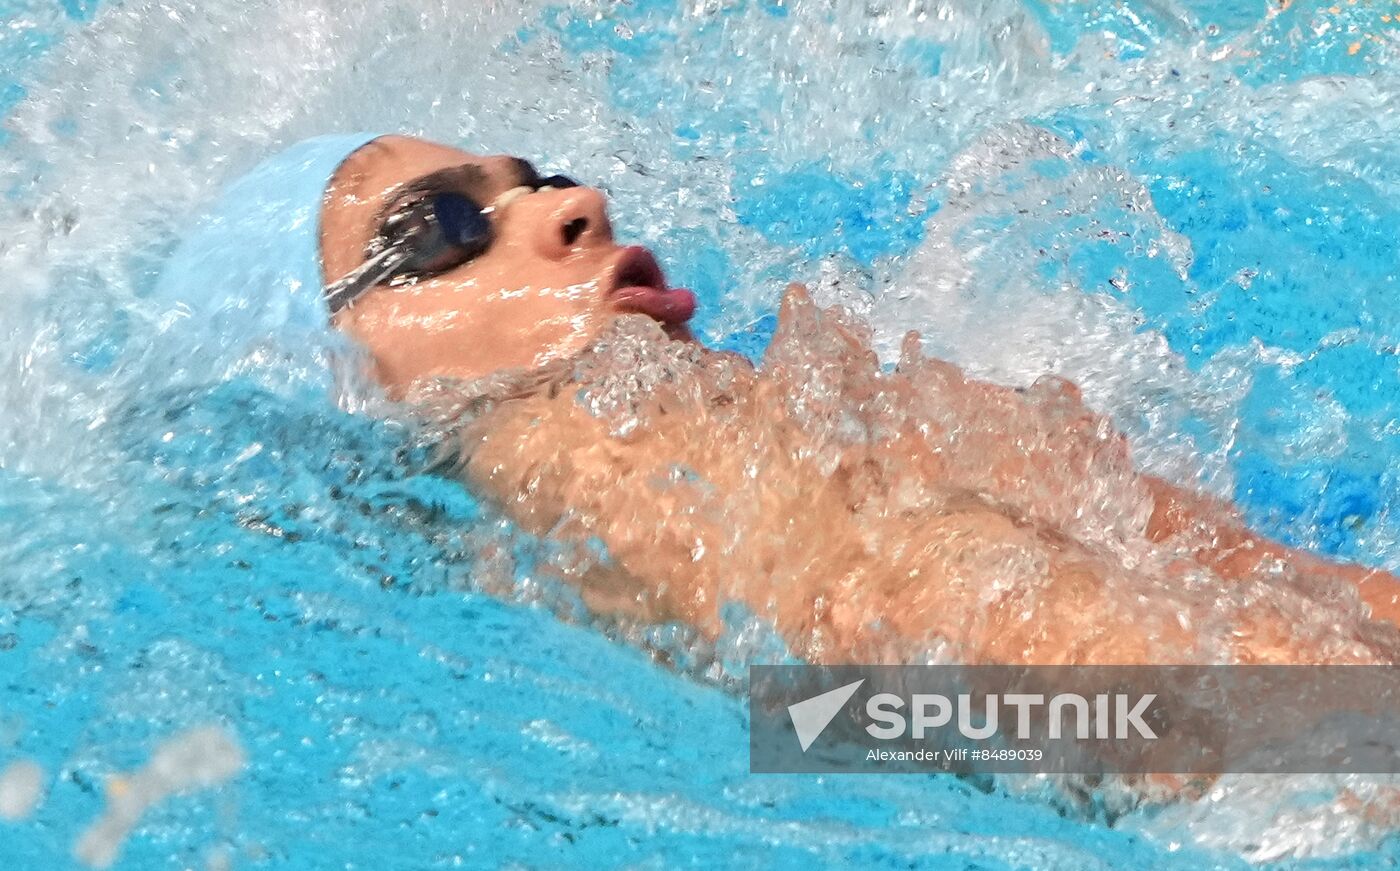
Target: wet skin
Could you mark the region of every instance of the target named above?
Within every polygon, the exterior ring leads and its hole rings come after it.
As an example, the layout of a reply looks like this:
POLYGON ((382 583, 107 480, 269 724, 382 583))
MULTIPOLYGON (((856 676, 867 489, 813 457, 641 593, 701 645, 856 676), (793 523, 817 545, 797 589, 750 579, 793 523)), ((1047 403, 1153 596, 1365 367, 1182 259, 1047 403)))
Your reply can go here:
MULTIPOLYGON (((614 564, 577 582, 594 610, 647 620, 682 619, 712 637, 721 632, 720 605, 735 600, 772 619, 795 653, 817 661, 901 661, 943 639, 971 661, 1050 663, 1188 662, 1215 655, 1246 662, 1391 662, 1400 582, 1386 573, 1333 564, 1252 534, 1227 506, 1144 475, 1132 482, 1152 507, 1137 534, 1145 553, 1171 552, 1160 588, 1121 581, 1127 568, 1053 524, 1007 504, 1020 487, 1014 469, 972 484, 948 481, 940 459, 916 436, 851 447, 834 474, 802 459, 804 435, 780 413, 791 384, 697 348, 699 378, 725 367, 732 408, 721 414, 680 401, 645 430, 617 439, 566 390, 544 391, 502 404, 465 435, 466 477, 529 529, 603 541, 614 564), (1320 594, 1339 609, 1337 637, 1297 638, 1286 606, 1244 608, 1227 614, 1226 646, 1204 648, 1186 618, 1194 608, 1209 623, 1211 604, 1240 584, 1270 584, 1291 571, 1312 580, 1308 590, 1278 589, 1280 603, 1320 594), (1041 573, 1022 588, 988 599, 992 578, 970 577, 948 541, 964 541, 987 553, 1009 547, 1042 554, 1041 573), (742 538, 731 535, 732 519, 705 512, 714 502, 687 504, 685 491, 652 486, 679 463, 695 471, 732 506, 752 506, 742 538), (871 510, 898 482, 868 472, 874 467, 949 493, 940 510, 913 515, 871 510), (1209 569, 1217 592, 1193 590, 1184 602, 1182 577, 1191 570, 1209 569), (776 445, 756 478, 736 444, 776 445), (872 550, 865 544, 874 535, 902 546, 872 550)), ((601 192, 579 187, 523 193, 492 214, 496 240, 485 254, 442 274, 400 287, 376 287, 335 318, 336 325, 368 349, 378 377, 392 396, 409 397, 417 384, 443 377, 469 380, 508 369, 534 369, 577 355, 621 314, 645 310, 674 338, 686 339, 687 300, 646 267, 645 256, 614 241, 601 192), (628 291, 638 280, 662 285, 640 298, 628 291)), ((383 137, 352 155, 331 180, 322 215, 323 269, 329 282, 360 265, 386 207, 423 176, 449 171, 484 204, 529 181, 517 160, 479 156, 404 137, 383 137)), ((882 389, 909 402, 935 366, 947 368, 950 395, 965 408, 1019 402, 1013 390, 962 378, 954 367, 932 361, 921 370, 889 378, 882 389)), ((782 332, 810 301, 794 286, 785 301, 782 332)))
POLYGON ((322 274, 329 284, 360 265, 385 213, 426 177, 487 207, 512 190, 515 195, 490 213, 494 240, 484 253, 443 273, 395 286, 378 287, 335 315, 335 324, 369 350, 378 380, 396 397, 416 382, 433 377, 469 379, 505 369, 534 367, 578 353, 617 314, 633 310, 655 314, 675 338, 689 338, 685 325, 695 305, 689 290, 669 290, 650 253, 615 242, 603 194, 589 187, 529 191, 533 171, 515 158, 476 156, 454 148, 401 136, 384 136, 360 148, 339 167, 328 188, 321 215, 322 274))

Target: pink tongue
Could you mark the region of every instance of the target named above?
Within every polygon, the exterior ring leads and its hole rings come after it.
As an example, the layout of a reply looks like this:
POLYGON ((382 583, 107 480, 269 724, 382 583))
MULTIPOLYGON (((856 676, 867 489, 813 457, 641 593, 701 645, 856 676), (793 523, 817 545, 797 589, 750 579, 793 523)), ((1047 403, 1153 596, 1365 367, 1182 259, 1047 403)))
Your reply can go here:
POLYGON ((667 290, 644 286, 632 286, 620 288, 614 292, 618 306, 625 310, 645 314, 665 324, 680 324, 690 319, 693 315, 697 304, 695 295, 691 290, 683 288, 674 288, 667 290))

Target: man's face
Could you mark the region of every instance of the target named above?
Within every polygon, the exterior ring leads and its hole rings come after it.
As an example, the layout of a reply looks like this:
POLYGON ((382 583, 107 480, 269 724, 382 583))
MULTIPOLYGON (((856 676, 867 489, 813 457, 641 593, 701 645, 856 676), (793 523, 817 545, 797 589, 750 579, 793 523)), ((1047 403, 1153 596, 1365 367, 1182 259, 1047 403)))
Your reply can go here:
POLYGON ((488 209, 492 241, 483 253, 430 275, 408 275, 369 290, 335 315, 334 323, 371 352, 379 379, 392 395, 402 395, 414 382, 431 377, 476 378, 509 368, 533 367, 579 352, 617 313, 640 312, 656 318, 675 338, 690 338, 685 325, 695 306, 690 291, 670 290, 650 254, 642 249, 621 247, 614 241, 602 193, 587 187, 536 188, 540 180, 528 164, 508 157, 479 157, 442 145, 390 135, 367 144, 345 161, 331 180, 322 208, 320 238, 324 278, 328 284, 360 266, 386 218, 432 192, 457 193, 488 209))

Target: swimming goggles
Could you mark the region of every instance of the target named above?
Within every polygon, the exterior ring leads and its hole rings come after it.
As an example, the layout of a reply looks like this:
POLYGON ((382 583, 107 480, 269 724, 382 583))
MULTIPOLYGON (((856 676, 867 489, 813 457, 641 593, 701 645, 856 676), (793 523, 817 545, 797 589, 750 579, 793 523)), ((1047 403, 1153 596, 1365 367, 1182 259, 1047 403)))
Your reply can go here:
POLYGON ((465 193, 454 190, 425 191, 400 205, 384 219, 378 232, 367 247, 365 262, 324 289, 324 296, 331 315, 347 307, 371 289, 382 284, 426 278, 451 270, 485 253, 491 247, 493 236, 491 214, 506 207, 513 200, 535 191, 576 187, 578 183, 564 176, 557 175, 544 178, 533 177, 525 184, 504 192, 486 207, 465 193))

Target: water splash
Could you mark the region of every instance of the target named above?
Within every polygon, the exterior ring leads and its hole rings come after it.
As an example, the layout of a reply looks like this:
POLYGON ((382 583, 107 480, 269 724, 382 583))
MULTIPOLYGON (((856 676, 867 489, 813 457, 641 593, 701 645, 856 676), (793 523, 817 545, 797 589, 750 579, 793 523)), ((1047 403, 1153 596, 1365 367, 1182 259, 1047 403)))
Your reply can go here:
MULTIPOLYGON (((1396 132, 1395 41, 1375 4, 1292 3, 1249 9, 1198 3, 712 2, 445 3, 377 0, 352 17, 330 3, 134 1, 73 14, 30 3, 0 43, 17 66, 52 45, 16 92, 4 150, 0 317, 0 510, 8 527, 3 620, 38 683, 88 702, 62 708, 81 724, 110 696, 127 731, 154 699, 176 699, 154 716, 167 725, 203 712, 224 717, 261 682, 221 640, 180 638, 192 621, 230 621, 273 648, 297 631, 298 690, 336 689, 334 714, 371 721, 375 674, 341 675, 314 650, 352 651, 374 635, 398 669, 454 687, 476 657, 531 650, 541 642, 489 607, 502 648, 462 648, 429 607, 394 601, 413 619, 379 620, 384 589, 487 590, 589 619, 544 568, 582 571, 597 555, 532 543, 432 479, 410 478, 403 432, 360 429, 306 389, 309 373, 267 367, 211 388, 198 360, 160 370, 143 353, 167 318, 144 294, 178 232, 222 184, 280 145, 326 130, 403 129, 489 151, 516 151, 609 189, 621 227, 660 250, 679 280, 701 290, 711 338, 771 314, 788 278, 812 278, 822 299, 846 302, 871 324, 875 351, 891 365, 907 328, 969 371, 1028 387, 1050 372, 1081 384, 1086 404, 1132 437, 1135 458, 1150 470, 1234 494, 1259 522, 1299 543, 1396 565, 1392 415, 1396 321, 1392 240, 1396 132), (106 660, 123 679, 94 685, 106 660)), ((800 785, 757 786, 738 774, 698 798, 679 777, 658 797, 654 767, 625 795, 559 782, 551 812, 476 756, 460 767, 515 810, 487 817, 498 828, 552 826, 584 841, 601 829, 692 833, 695 817, 739 841, 768 843, 751 809, 810 800, 800 785)), ((772 856, 909 859, 959 847, 921 830, 988 806, 974 853, 1021 864, 1083 866, 1095 861, 1097 829, 1073 829, 1056 845, 1006 832, 1005 807, 939 794, 939 812, 888 816, 891 826, 792 824, 772 856)), ((1193 841, 1257 858, 1355 851, 1363 835, 1328 825, 1251 842, 1270 806, 1258 782, 1233 789, 1240 803, 1186 808, 1179 826, 1132 819, 1166 843, 1193 841)), ((1122 459, 1092 448, 1099 421, 1079 433, 1096 490, 1087 516, 1074 519, 1049 475, 1033 508, 1088 535, 1135 523, 1134 493, 1113 489, 1122 459)), ((826 465, 864 423, 828 410, 848 358, 827 347, 828 358, 792 358, 794 394, 826 465)), ((140 744, 128 731, 89 747, 49 712, 27 714, 65 752, 43 760, 53 770, 74 758, 78 781, 113 767, 105 754, 140 744)), ((754 614, 724 616, 719 660, 786 655, 754 614)), ((608 628, 672 659, 710 669, 704 645, 677 627, 608 628)), ((1042 381, 1033 401, 1060 410, 1021 421, 1032 441, 1054 437, 1045 422, 1085 417, 1057 381, 1042 381)), ((365 736, 365 778, 423 756, 375 754, 376 727, 317 722, 350 743, 365 736)), ((281 710, 253 707, 267 734, 248 738, 254 760, 288 750, 271 728, 311 702, 281 710)), ((862 794, 871 807, 925 805, 928 795, 902 784, 862 794)), ((451 705, 398 688, 398 704, 432 712, 461 743, 451 705)), ((1119 865, 1168 865, 1171 857, 1111 839, 1119 865)), ((74 786, 39 811, 76 818, 74 786)), ((492 711, 496 739, 505 747, 517 735, 506 712, 492 711)), ((625 668, 621 655, 581 642, 578 655, 625 668)), ((625 410, 626 388, 596 394, 599 411, 625 410)), ((356 811, 309 816, 335 830, 356 811)), ((295 791, 261 767, 270 794, 295 791)), ((625 732, 625 724, 593 735, 597 747, 625 732)), ((606 695, 582 678, 575 699, 606 695)), ((569 651, 556 625, 542 637, 569 651)), ((1191 867, 1234 861, 1188 857, 1191 867)))
POLYGON ((108 785, 108 808, 83 834, 73 849, 75 857, 94 868, 108 868, 116 861, 122 843, 150 808, 171 796, 191 790, 217 786, 229 780, 243 768, 245 763, 243 751, 234 739, 221 727, 204 727, 174 736, 157 747, 147 765, 128 776, 115 778, 108 785))
POLYGON ((0 772, 0 819, 8 821, 18 821, 29 817, 42 800, 44 775, 42 768, 31 760, 20 760, 10 764, 0 772))

